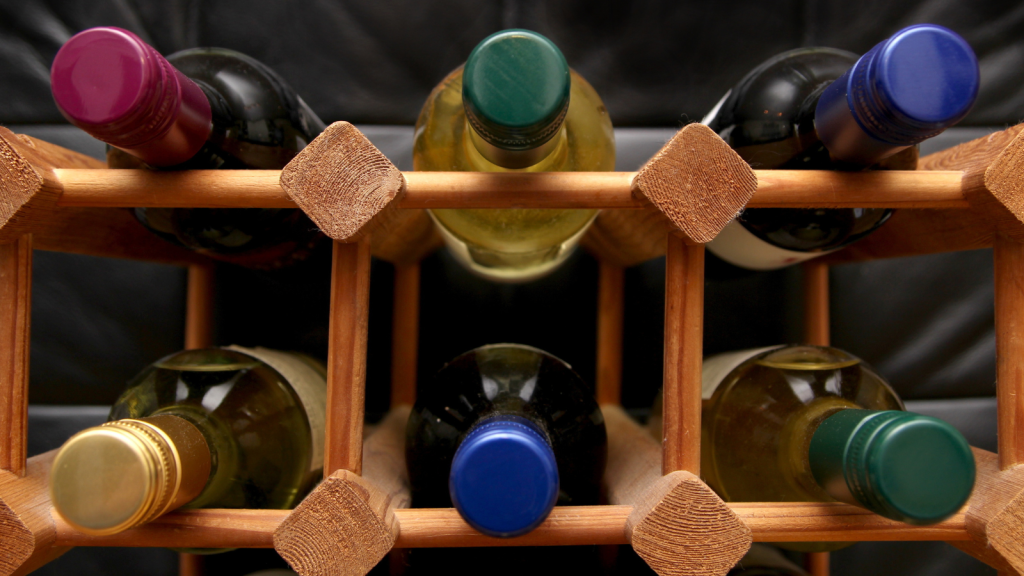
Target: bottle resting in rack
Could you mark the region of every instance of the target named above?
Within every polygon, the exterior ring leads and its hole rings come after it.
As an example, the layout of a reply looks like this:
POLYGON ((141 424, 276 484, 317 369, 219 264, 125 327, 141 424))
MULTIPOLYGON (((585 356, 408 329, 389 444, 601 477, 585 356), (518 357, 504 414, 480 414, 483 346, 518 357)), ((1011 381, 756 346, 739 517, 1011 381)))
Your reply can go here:
POLYGON ((67 441, 55 457, 49 478, 54 509, 77 530, 92 535, 114 534, 149 521, 175 508, 253 508, 286 509, 295 506, 322 475, 325 433, 326 375, 323 365, 301 354, 233 347, 186 350, 167 356, 143 370, 113 406, 108 423, 80 432, 67 441))
POLYGON ((540 350, 519 344, 498 344, 479 347, 448 362, 420 392, 407 426, 406 457, 414 507, 455 507, 468 523, 487 536, 510 537, 527 533, 542 522, 556 503, 563 505, 598 504, 607 451, 606 433, 602 414, 592 391, 564 361, 540 350))
MULTIPOLYGON (((529 172, 614 170, 615 157, 614 136, 608 112, 594 89, 568 66, 560 50, 547 38, 527 30, 503 30, 484 39, 472 52, 464 65, 447 76, 430 94, 416 122, 413 158, 415 171, 510 171, 529 172)), ((594 210, 530 209, 436 209, 429 211, 452 254, 470 270, 492 280, 516 282, 534 279, 553 270, 570 255, 598 211, 594 210)))
MULTIPOLYGON (((835 348, 808 346, 780 346, 715 355, 704 360, 702 376, 701 476, 726 501, 746 502, 839 501, 863 507, 887 518, 918 525, 936 523, 955 513, 970 496, 976 475, 973 454, 965 438, 950 425, 938 419, 903 411, 903 404, 887 383, 860 359, 835 348)), ((652 412, 651 431, 661 438, 660 396, 652 412)))
MULTIPOLYGON (((241 53, 219 48, 197 48, 178 52, 165 58, 130 31, 111 27, 88 29, 73 36, 57 53, 51 71, 52 92, 59 110, 72 123, 108 145, 108 165, 112 168, 203 169, 280 169, 324 129, 324 124, 278 75, 261 63, 241 53)), ((145 226, 163 238, 215 258, 255 268, 276 268, 304 258, 322 236, 299 209, 135 208, 135 215, 145 226)))
MULTIPOLYGON (((703 120, 755 169, 804 169, 859 170, 871 166, 880 169, 916 169, 917 143, 936 135, 961 120, 971 109, 978 91, 979 65, 969 45, 957 34, 941 26, 919 25, 905 28, 860 57, 845 51, 828 48, 801 48, 779 54, 750 71, 703 120)), ((712 255, 738 267, 759 270, 775 269, 835 251, 870 233, 887 220, 892 210, 881 208, 845 208, 841 209, 748 209, 733 221, 707 246, 712 255)))

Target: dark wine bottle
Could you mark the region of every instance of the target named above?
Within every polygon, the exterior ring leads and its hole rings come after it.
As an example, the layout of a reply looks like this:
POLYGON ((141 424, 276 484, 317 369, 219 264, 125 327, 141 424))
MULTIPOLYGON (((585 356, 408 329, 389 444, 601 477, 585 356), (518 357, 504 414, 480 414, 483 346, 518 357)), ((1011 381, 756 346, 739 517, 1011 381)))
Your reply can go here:
MULTIPOLYGON (((749 72, 702 121, 714 130, 755 169, 809 169, 860 170, 871 166, 881 169, 916 169, 918 144, 960 121, 970 111, 977 94, 979 78, 978 63, 969 45, 953 31, 934 25, 917 25, 903 29, 859 58, 850 52, 828 48, 802 48, 778 54, 749 72)), ((841 209, 747 209, 707 246, 712 255, 733 265, 756 270, 776 269, 837 250, 872 232, 889 218, 891 210, 879 208, 841 209)))
POLYGON ((459 356, 444 366, 423 389, 410 416, 407 431, 406 455, 414 507, 455 507, 470 525, 489 536, 510 537, 527 533, 542 522, 556 503, 563 505, 598 504, 607 451, 605 422, 590 387, 563 361, 540 350, 518 344, 495 344, 478 348, 459 356))
POLYGON ((727 575, 730 576, 809 576, 807 572, 795 564, 783 555, 780 550, 770 545, 759 543, 754 543, 748 552, 727 575))
MULTIPOLYGON (((52 93, 61 113, 73 124, 108 144, 108 163, 111 168, 202 169, 280 169, 324 129, 324 124, 280 77, 263 64, 243 54, 220 48, 193 48, 164 57, 131 32, 113 27, 90 28, 73 36, 58 52, 51 69, 52 93)), ((302 258, 322 236, 301 211, 293 209, 227 209, 135 208, 135 216, 152 231, 169 241, 223 260, 258 268, 275 268, 302 258)))

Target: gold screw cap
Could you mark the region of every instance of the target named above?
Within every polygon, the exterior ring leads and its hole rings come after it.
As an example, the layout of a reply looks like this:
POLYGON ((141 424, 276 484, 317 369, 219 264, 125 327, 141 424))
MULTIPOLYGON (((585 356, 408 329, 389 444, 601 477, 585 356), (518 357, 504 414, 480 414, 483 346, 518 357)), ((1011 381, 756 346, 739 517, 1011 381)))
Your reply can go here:
POLYGON ((197 428, 183 419, 173 416, 157 416, 138 420, 129 419, 114 421, 80 432, 67 441, 55 458, 50 477, 51 498, 55 509, 67 522, 81 532, 93 535, 107 535, 117 533, 146 522, 195 498, 205 485, 210 473, 210 453, 205 441, 197 428))

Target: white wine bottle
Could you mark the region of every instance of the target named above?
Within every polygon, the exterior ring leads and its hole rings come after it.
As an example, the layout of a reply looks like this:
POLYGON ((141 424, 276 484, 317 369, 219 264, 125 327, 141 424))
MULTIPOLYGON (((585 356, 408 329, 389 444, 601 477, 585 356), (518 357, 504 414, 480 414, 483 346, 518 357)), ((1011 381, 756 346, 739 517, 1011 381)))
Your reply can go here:
MULTIPOLYGON (((465 65, 452 72, 430 94, 417 120, 413 156, 415 171, 611 171, 615 166, 614 134, 608 113, 596 91, 568 66, 560 50, 544 36, 527 30, 504 30, 484 39, 471 53, 465 65)), ((496 281, 526 281, 548 274, 569 256, 598 211, 592 210, 520 209, 435 209, 430 212, 452 254, 473 272, 496 281)))
POLYGON ((56 512, 78 531, 97 536, 117 533, 151 520, 175 508, 292 508, 312 487, 322 474, 325 433, 326 373, 322 365, 307 356, 258 348, 231 347, 182 351, 163 358, 142 371, 112 408, 109 422, 80 432, 66 442, 54 459, 50 477, 51 498, 56 512))
MULTIPOLYGON (((809 346, 780 346, 715 355, 704 360, 702 373, 701 476, 725 501, 840 501, 859 506, 891 519, 918 525, 937 523, 955 513, 968 499, 975 481, 975 466, 971 448, 959 432, 941 420, 904 411, 903 404, 885 380, 861 360, 836 348, 809 346)), ((661 409, 657 401, 651 423, 652 433, 661 436, 661 409)), ((816 548, 786 546, 811 551, 816 548)))

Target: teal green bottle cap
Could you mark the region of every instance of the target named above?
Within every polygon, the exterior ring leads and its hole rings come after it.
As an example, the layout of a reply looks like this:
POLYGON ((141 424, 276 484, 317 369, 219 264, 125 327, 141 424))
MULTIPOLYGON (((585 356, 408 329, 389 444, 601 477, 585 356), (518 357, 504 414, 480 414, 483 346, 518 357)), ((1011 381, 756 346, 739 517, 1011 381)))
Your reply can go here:
POLYGON ((971 449, 965 438, 949 424, 938 419, 908 412, 847 409, 829 416, 817 428, 810 443, 809 458, 812 472, 819 485, 838 500, 859 505, 888 518, 917 525, 937 523, 955 513, 969 499, 975 480, 975 464, 971 449))
POLYGON ((493 34, 485 39, 472 51, 465 65, 463 77, 463 100, 467 116, 474 130, 489 144, 505 150, 524 150, 537 147, 551 139, 557 132, 568 109, 571 82, 568 64, 558 47, 544 36, 528 30, 510 29, 493 34))

